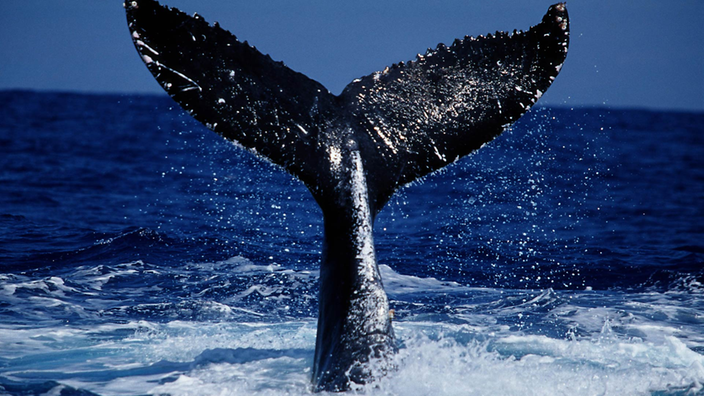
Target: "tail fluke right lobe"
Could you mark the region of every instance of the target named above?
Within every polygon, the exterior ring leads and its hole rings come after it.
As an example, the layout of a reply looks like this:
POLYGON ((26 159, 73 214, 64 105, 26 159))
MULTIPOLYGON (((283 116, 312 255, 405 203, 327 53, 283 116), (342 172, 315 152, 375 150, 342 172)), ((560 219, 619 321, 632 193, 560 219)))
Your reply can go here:
MULTIPOLYGON (((341 96, 343 101, 387 161, 395 161, 402 165, 394 184, 394 189, 436 170, 472 152, 493 139, 528 110, 549 87, 559 72, 565 59, 569 42, 568 13, 563 3, 550 6, 541 23, 524 32, 505 33, 501 32, 483 37, 456 40, 449 48, 442 44, 411 62, 399 64, 357 80, 347 86, 341 96)), ((381 185, 389 185, 390 180, 381 180, 381 185)))

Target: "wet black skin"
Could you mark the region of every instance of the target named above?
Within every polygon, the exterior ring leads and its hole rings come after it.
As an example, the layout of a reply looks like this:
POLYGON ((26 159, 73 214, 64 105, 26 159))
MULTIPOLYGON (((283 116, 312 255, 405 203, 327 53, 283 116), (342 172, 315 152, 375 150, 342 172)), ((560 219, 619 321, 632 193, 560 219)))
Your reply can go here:
POLYGON ((312 381, 315 390, 344 391, 354 384, 364 384, 392 369, 390 357, 396 349, 387 299, 379 273, 373 246, 373 220, 394 192, 402 186, 458 160, 492 140, 527 111, 548 88, 564 63, 569 41, 568 15, 563 3, 551 6, 540 23, 526 31, 459 39, 449 46, 442 44, 413 61, 394 65, 351 82, 339 96, 333 95, 319 83, 275 61, 216 25, 211 25, 198 15, 190 16, 152 0, 126 1, 128 23, 136 48, 152 74, 171 97, 200 122, 223 137, 277 164, 301 180, 309 189, 324 213, 323 257, 321 261, 318 327, 312 381))

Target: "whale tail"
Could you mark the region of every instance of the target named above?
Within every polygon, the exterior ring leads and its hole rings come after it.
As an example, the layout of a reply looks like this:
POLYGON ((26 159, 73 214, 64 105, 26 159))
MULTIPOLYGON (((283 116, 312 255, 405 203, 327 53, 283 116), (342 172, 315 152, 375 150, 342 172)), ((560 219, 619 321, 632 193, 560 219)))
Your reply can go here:
POLYGON ((321 271, 320 311, 313 376, 317 389, 343 390, 350 381, 362 382, 374 375, 362 366, 371 358, 383 356, 395 348, 388 310, 388 301, 378 273, 372 237, 373 219, 397 189, 468 154, 495 138, 529 109, 549 87, 565 61, 569 39, 568 15, 564 3, 551 6, 541 22, 528 30, 459 39, 448 46, 441 44, 410 62, 402 62, 353 81, 336 97, 322 85, 274 60, 217 25, 211 25, 198 15, 190 16, 178 10, 162 6, 154 0, 126 1, 127 19, 134 43, 148 69, 169 95, 196 119, 223 137, 277 164, 301 180, 310 190, 324 213, 325 233, 321 271))

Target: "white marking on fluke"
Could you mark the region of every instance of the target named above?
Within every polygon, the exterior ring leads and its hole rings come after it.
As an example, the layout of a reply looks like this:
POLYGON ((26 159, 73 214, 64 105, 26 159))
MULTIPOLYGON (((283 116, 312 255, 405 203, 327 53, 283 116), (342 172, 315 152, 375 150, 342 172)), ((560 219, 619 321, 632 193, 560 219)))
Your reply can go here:
POLYGON ((181 91, 185 91, 197 89, 202 92, 203 90, 201 86, 195 81, 182 73, 167 66, 159 62, 156 62, 157 66, 162 67, 185 79, 191 83, 193 84, 193 86, 187 87, 181 91))
POLYGON ((136 43, 137 45, 147 49, 155 55, 158 56, 159 54, 159 53, 141 40, 137 40, 136 43))
POLYGON ((433 146, 434 153, 435 153, 437 157, 443 161, 446 161, 445 156, 441 154, 437 148, 438 147, 433 146))
POLYGON ((296 125, 303 134, 308 135, 308 131, 299 124, 296 124, 296 125))

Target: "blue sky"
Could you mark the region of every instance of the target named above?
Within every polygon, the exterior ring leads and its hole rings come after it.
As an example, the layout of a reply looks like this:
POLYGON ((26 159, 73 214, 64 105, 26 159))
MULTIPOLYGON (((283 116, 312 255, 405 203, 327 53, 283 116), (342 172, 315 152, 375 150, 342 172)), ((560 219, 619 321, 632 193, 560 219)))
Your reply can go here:
MULTIPOLYGON (((336 94, 351 80, 402 60, 409 60, 440 42, 451 43, 456 37, 484 34, 498 30, 525 29, 539 22, 551 1, 529 0, 379 0, 375 1, 285 0, 240 1, 220 0, 167 0, 166 4, 203 15, 209 22, 218 21, 222 26, 276 59, 322 83, 336 94)), ((704 0, 573 0, 568 3, 572 32, 570 52, 561 74, 540 103, 548 105, 577 106, 605 105, 619 107, 704 111, 704 0)), ((130 40, 121 0, 2 0, 0 7, 0 89, 23 89, 89 92, 161 93, 161 89, 142 64, 130 40)))

